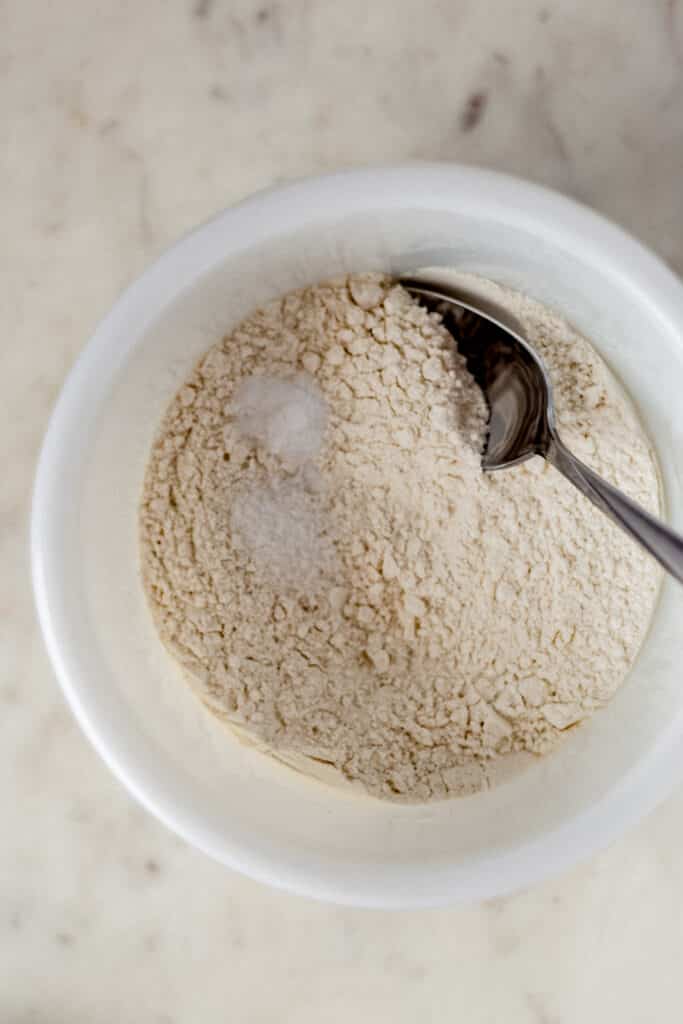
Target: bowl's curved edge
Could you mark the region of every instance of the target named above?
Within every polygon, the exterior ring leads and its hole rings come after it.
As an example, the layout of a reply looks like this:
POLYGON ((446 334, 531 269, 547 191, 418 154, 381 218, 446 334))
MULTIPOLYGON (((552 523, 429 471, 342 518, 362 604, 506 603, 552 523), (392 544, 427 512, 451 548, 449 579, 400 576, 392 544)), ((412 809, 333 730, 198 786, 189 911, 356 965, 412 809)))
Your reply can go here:
MULTIPOLYGON (((503 895, 557 874, 612 841, 668 795, 683 771, 683 746, 680 730, 672 727, 646 763, 640 763, 603 800, 552 833, 508 852, 477 862, 476 879, 467 874, 467 866, 440 865, 431 869, 428 882, 417 869, 343 864, 312 865, 236 845, 228 847, 182 808, 150 778, 141 778, 130 766, 104 722, 98 722, 87 699, 87 686, 63 648, 55 626, 55 596, 46 530, 53 492, 63 481, 59 465, 64 447, 60 439, 73 433, 76 401, 86 380, 90 382, 101 353, 128 323, 132 327, 126 344, 116 346, 115 359, 121 361, 162 308, 207 271, 224 251, 222 244, 227 226, 232 223, 233 238, 249 235, 249 244, 272 233, 275 221, 283 234, 314 209, 322 210, 343 190, 351 210, 361 209, 370 195, 397 206, 410 188, 420 186, 425 208, 434 206, 438 196, 487 193, 485 207, 512 222, 533 205, 536 217, 547 213, 553 231, 559 226, 572 237, 578 251, 611 253, 610 272, 637 288, 641 299, 668 328, 683 329, 683 285, 668 267, 628 233, 576 201, 545 188, 494 171, 453 165, 417 163, 340 172, 295 182, 263 191, 224 211, 179 240, 125 290, 97 328, 71 370, 51 416, 39 457, 32 499, 30 540, 33 586, 38 618, 53 668, 67 700, 83 731, 107 765, 143 806, 183 838, 217 860, 257 880, 313 898, 357 906, 400 909, 462 904, 503 895), (168 288, 168 276, 184 281, 181 290, 168 288)), ((95 388, 90 405, 98 400, 95 388)))

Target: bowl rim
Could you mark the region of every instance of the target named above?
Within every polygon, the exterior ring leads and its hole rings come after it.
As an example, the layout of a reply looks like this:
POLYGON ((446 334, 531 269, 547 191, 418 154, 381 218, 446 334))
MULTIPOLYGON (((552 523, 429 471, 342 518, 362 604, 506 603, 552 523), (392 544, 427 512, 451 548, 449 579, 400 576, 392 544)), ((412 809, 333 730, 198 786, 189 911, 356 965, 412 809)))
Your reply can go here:
POLYGON ((338 865, 296 861, 219 838, 150 773, 133 770, 115 728, 101 719, 88 696, 88 683, 70 655, 68 639, 61 635, 54 612, 60 601, 59 584, 47 535, 51 507, 61 482, 60 463, 65 457, 64 439, 71 433, 89 383, 100 368, 100 359, 106 351, 111 372, 120 366, 145 330, 169 304, 222 259, 329 214, 330 210, 349 215, 372 209, 401 209, 408 198, 412 209, 467 209, 518 227, 533 224, 534 233, 588 261, 601 257, 609 274, 622 279, 665 327, 680 332, 683 324, 683 284, 657 256, 622 229, 580 203, 550 189, 489 169, 445 163, 411 163, 341 171, 298 180, 263 190, 222 211, 171 245, 121 294, 95 330, 69 372, 49 420, 38 461, 32 500, 30 535, 31 572, 38 619, 52 666, 70 707, 88 739, 115 775, 141 804, 177 834, 218 861, 261 882, 310 897, 349 905, 402 909, 472 902, 509 893, 556 874, 607 845, 664 799, 683 773, 683 744, 678 731, 672 729, 602 799, 561 826, 514 849, 480 859, 469 876, 460 864, 441 868, 430 882, 412 866, 388 872, 354 870, 341 879, 338 865), (137 325, 128 340, 121 340, 125 324, 137 325))

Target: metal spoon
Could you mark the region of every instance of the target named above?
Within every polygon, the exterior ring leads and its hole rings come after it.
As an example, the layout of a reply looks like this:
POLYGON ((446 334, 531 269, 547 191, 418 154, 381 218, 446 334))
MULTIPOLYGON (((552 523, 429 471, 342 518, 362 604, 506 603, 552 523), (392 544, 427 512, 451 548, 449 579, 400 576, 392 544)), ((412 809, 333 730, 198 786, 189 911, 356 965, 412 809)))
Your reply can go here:
POLYGON ((522 329, 513 317, 493 304, 464 292, 406 277, 399 282, 427 308, 440 314, 456 340, 459 352, 466 358, 468 368, 481 388, 490 410, 487 439, 482 456, 482 469, 491 471, 508 468, 537 455, 544 457, 601 510, 645 548, 675 578, 683 583, 683 538, 603 479, 573 455, 562 442, 556 430, 551 383, 543 362, 522 337, 522 329))

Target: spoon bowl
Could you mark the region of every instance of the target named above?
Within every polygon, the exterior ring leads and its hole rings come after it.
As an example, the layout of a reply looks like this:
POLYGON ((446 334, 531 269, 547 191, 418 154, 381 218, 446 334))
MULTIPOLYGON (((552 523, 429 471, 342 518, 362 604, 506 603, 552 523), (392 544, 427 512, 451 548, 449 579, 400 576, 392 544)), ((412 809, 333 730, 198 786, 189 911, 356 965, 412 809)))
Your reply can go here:
POLYGON ((523 330, 516 320, 496 305, 472 296, 465 291, 436 286, 417 278, 405 277, 399 282, 429 310, 440 315, 445 326, 453 336, 471 374, 481 389, 489 409, 489 419, 481 466, 486 471, 502 470, 520 464, 535 455, 544 457, 590 500, 650 553, 676 579, 683 583, 683 538, 616 488, 609 484, 573 455, 560 439, 556 429, 551 382, 543 361, 523 337, 523 330))
POLYGON ((545 452, 554 428, 554 408, 551 383, 543 362, 523 338, 521 325, 508 313, 493 304, 458 291, 457 297, 413 278, 404 278, 401 284, 428 309, 440 315, 444 325, 456 340, 459 353, 465 357, 468 369, 481 388, 490 411, 486 442, 482 457, 482 467, 488 471, 508 468, 545 452))

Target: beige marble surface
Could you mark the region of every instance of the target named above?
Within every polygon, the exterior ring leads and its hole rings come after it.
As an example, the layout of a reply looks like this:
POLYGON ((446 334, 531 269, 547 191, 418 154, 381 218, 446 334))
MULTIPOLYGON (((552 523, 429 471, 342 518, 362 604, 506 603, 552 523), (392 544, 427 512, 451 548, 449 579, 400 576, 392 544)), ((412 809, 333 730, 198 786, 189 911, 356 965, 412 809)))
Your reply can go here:
POLYGON ((466 910, 389 915, 317 905, 260 887, 215 865, 173 837, 129 799, 91 750, 66 709, 43 651, 33 615, 26 544, 29 491, 39 440, 65 374, 96 322, 120 290, 164 245, 217 209, 270 182, 338 166, 419 157, 477 162, 523 174, 576 195, 626 225, 683 272, 683 5, 675 0, 512 0, 508 2, 360 0, 61 0, 0 1, 0 436, 3 482, 0 492, 0 808, 0 1023, 7 1024, 234 1022, 461 1021, 471 1024, 584 1024, 678 1019, 683 928, 683 785, 657 812, 604 854, 559 880, 509 899, 466 910))

